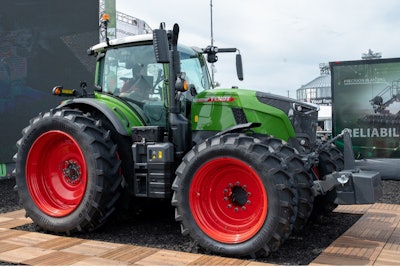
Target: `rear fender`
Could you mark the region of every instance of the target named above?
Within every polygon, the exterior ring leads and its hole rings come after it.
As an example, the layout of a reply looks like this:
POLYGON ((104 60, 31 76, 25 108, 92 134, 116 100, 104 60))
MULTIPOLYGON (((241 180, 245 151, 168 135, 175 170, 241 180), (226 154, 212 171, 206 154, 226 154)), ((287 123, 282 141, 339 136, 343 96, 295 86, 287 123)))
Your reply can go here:
POLYGON ((82 110, 93 109, 93 108, 105 115, 113 125, 117 132, 122 135, 127 136, 131 135, 130 134, 129 130, 127 128, 121 120, 108 106, 103 103, 91 98, 77 98, 75 99, 71 99, 66 101, 62 103, 58 106, 59 108, 63 107, 78 108, 82 110))

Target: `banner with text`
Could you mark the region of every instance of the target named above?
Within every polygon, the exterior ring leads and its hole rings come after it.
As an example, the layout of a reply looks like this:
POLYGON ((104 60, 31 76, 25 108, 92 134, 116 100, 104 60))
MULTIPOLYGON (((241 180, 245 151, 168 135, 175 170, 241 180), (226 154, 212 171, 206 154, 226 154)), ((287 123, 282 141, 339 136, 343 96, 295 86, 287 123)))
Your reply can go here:
MULTIPOLYGON (((356 158, 400 158, 400 58, 394 58, 390 59, 362 60, 353 61, 335 62, 330 62, 332 80, 331 85, 333 104, 332 109, 333 129, 335 135, 339 134, 342 130, 346 128, 350 130, 352 138, 354 151, 356 158)), ((337 145, 341 146, 340 141, 337 145)))

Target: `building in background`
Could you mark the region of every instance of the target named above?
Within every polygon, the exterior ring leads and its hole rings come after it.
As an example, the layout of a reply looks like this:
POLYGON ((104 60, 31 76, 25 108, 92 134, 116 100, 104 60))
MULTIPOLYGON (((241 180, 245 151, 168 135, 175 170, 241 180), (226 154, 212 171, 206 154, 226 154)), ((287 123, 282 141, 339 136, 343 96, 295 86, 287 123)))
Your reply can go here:
POLYGON ((330 72, 329 65, 324 63, 319 64, 320 72, 320 76, 319 76, 313 80, 297 89, 296 93, 297 95, 297 100, 316 104, 320 106, 320 109, 318 117, 318 129, 321 134, 331 134, 332 128, 332 107, 331 84, 331 77, 330 72))
MULTIPOLYGON (((99 0, 99 8, 100 16, 105 13, 109 14, 110 18, 108 29, 108 36, 110 39, 121 38, 128 36, 144 34, 152 33, 152 30, 149 26, 145 21, 140 19, 116 10, 116 5, 115 0, 99 0)), ((100 41, 102 41, 102 36, 100 36, 100 41)))
POLYGON ((136 35, 152 33, 152 30, 146 22, 142 20, 118 11, 116 11, 116 37, 119 38, 125 37, 127 36, 136 35))

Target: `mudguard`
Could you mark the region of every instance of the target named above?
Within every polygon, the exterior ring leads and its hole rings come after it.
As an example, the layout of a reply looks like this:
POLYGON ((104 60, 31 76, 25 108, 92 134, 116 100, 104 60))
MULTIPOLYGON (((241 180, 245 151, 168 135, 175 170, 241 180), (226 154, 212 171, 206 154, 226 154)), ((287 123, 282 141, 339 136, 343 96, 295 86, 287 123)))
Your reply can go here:
POLYGON ((85 106, 89 106, 94 108, 106 116, 113 125, 117 132, 122 135, 128 136, 129 134, 122 122, 114 112, 105 104, 96 100, 97 99, 87 98, 77 98, 73 99, 70 99, 66 101, 65 101, 58 106, 58 108, 65 107, 78 107, 83 105, 85 106))

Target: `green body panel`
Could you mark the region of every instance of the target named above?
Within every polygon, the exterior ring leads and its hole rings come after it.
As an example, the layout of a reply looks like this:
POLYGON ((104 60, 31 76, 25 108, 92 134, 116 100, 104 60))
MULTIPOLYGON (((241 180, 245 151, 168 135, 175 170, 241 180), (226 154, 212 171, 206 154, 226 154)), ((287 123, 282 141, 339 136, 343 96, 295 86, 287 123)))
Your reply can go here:
POLYGON ((193 100, 191 116, 192 126, 192 130, 197 131, 220 131, 238 124, 235 119, 234 114, 232 109, 242 109, 248 122, 260 122, 261 126, 253 129, 256 133, 267 134, 287 141, 290 138, 295 137, 295 132, 286 114, 281 110, 258 101, 256 95, 256 91, 240 89, 215 89, 201 92, 193 100))
POLYGON ((0 163, 0 177, 6 177, 7 171, 6 164, 4 163, 0 163))
MULTIPOLYGON (((116 115, 120 119, 126 130, 129 135, 131 135, 131 128, 134 126, 143 126, 144 124, 142 120, 138 115, 138 114, 133 111, 132 108, 133 107, 137 112, 142 113, 140 108, 134 104, 128 103, 133 106, 131 108, 126 104, 116 98, 106 94, 95 93, 95 99, 103 103, 111 109, 116 115)), ((144 117, 146 116, 141 116, 144 117)))

